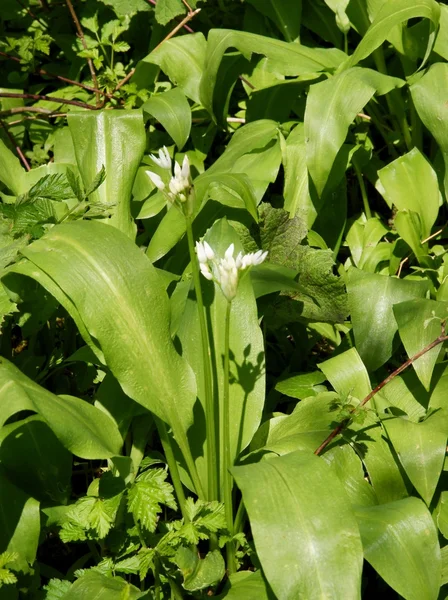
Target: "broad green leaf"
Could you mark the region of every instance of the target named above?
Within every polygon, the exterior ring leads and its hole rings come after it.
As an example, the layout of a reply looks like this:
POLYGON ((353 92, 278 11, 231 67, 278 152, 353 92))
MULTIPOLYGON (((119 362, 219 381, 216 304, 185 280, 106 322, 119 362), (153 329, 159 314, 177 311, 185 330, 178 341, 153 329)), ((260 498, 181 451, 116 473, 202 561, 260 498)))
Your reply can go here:
POLYGON ((117 16, 121 19, 126 17, 130 17, 139 12, 150 11, 150 7, 145 0, 99 0, 104 4, 111 7, 117 16))
POLYGON ((182 150, 190 134, 191 126, 191 110, 187 99, 181 88, 175 88, 162 94, 152 95, 150 99, 146 101, 142 107, 143 112, 145 112, 156 118, 163 126, 175 142, 179 150, 182 150))
MULTIPOLYGON (((240 281, 237 295, 232 304, 230 323, 230 371, 231 375, 229 397, 231 418, 230 427, 230 452, 233 461, 247 447, 260 424, 265 396, 264 352, 263 335, 259 325, 257 307, 249 276, 240 281)), ((222 424, 223 387, 224 321, 227 301, 218 286, 208 282, 202 277, 204 300, 207 312, 209 330, 213 335, 213 342, 211 350, 212 368, 218 383, 215 395, 215 410, 222 424)), ((180 307, 181 315, 176 333, 182 348, 182 353, 195 372, 198 388, 198 396, 201 402, 205 406, 201 341, 196 300, 191 292, 180 307)), ((217 221, 204 237, 213 249, 216 255, 221 257, 232 242, 235 246, 235 254, 243 248, 237 234, 224 218, 217 221)), ((205 426, 202 418, 198 415, 191 430, 191 438, 194 442, 199 470, 205 469, 205 455, 203 431, 205 426)))
POLYGON ((291 376, 278 382, 274 388, 281 393, 290 397, 296 398, 301 400, 310 396, 314 396, 323 391, 326 391, 325 387, 321 385, 325 380, 325 375, 317 371, 312 373, 305 373, 291 376))
POLYGON ((350 269, 347 287, 348 299, 357 349, 361 358, 368 370, 375 370, 385 363, 392 354, 392 345, 394 336, 398 328, 393 313, 393 305, 402 302, 425 296, 428 286, 426 281, 401 280, 396 278, 377 274, 368 273, 355 269, 350 269))
POLYGON ((175 561, 184 578, 183 585, 184 589, 191 591, 200 590, 218 583, 223 577, 225 573, 225 565, 224 560, 219 550, 210 551, 202 560, 196 551, 186 547, 181 546, 177 551, 175 557, 175 561))
POLYGON ((327 379, 338 393, 345 398, 351 395, 361 401, 370 393, 371 387, 369 377, 366 369, 355 347, 351 349, 336 356, 322 363, 318 364, 319 369, 324 373, 327 379))
POLYGON ((403 209, 405 210, 400 210, 395 214, 394 224, 399 235, 409 246, 417 259, 420 265, 431 268, 433 265, 432 261, 428 256, 428 245, 420 242, 427 237, 424 233, 422 221, 418 213, 411 210, 403 209))
POLYGON ((359 525, 366 559, 386 582, 399 594, 407 600, 437 600, 440 585, 441 559, 436 527, 427 508, 421 500, 410 497, 399 501, 377 506, 357 508, 355 512, 359 525))
POLYGON ((242 490, 244 502, 248 512, 257 553, 268 581, 277 597, 286 600, 295 600, 301 597, 311 600, 326 598, 355 600, 360 597, 362 562, 362 551, 359 533, 354 516, 348 507, 344 490, 337 477, 322 459, 308 453, 296 452, 278 457, 247 466, 235 467, 233 473, 238 485, 242 490))
POLYGON ((251 269, 250 273, 250 277, 253 285, 256 298, 279 291, 301 291, 300 285, 296 280, 297 270, 282 266, 274 263, 268 262, 251 269))
POLYGON ((102 220, 107 223, 116 227, 132 239, 135 237, 136 227, 130 213, 130 204, 133 184, 146 144, 146 135, 141 111, 117 111, 104 110, 100 111, 73 112, 68 115, 68 122, 74 145, 78 166, 85 188, 88 188, 103 166, 106 171, 106 181, 90 196, 89 201, 98 203, 107 207, 111 205, 111 217, 102 220))
POLYGON ((212 199, 220 202, 225 205, 240 208, 246 208, 247 210, 255 220, 258 220, 257 205, 257 201, 251 181, 244 173, 224 173, 215 175, 210 182, 207 192, 207 196, 212 199))
POLYGON ((377 504, 377 498, 372 486, 366 481, 364 469, 361 461, 355 450, 348 444, 334 446, 325 452, 322 457, 339 478, 344 488, 352 506, 371 506, 377 504))
POLYGON ((299 37, 300 31, 301 1, 291 0, 248 0, 259 12, 267 17, 276 24, 277 27, 287 42, 291 42, 296 41, 299 37))
POLYGON ((164 282, 145 255, 123 234, 101 223, 87 222, 75 222, 53 228, 48 234, 27 248, 26 257, 57 284, 63 295, 69 298, 86 330, 94 337, 104 354, 106 363, 127 395, 169 424, 183 453, 189 454, 186 432, 193 422, 193 406, 197 395, 193 373, 185 360, 178 355, 170 337, 169 305, 164 282))
POLYGON ((201 84, 201 98, 203 106, 213 115, 213 95, 219 68, 225 52, 230 48, 236 48, 248 58, 254 53, 263 55, 275 63, 275 70, 284 75, 302 75, 337 68, 346 55, 335 49, 308 48, 297 43, 289 43, 247 32, 219 29, 211 29, 208 36, 205 66, 201 84))
POLYGON ((448 63, 436 63, 430 67, 428 71, 415 83, 410 88, 413 101, 418 114, 423 123, 433 135, 439 146, 443 156, 445 164, 445 194, 448 190, 448 122, 446 119, 446 104, 445 91, 448 80, 448 63))
POLYGON ((448 539, 448 491, 443 491, 440 495, 439 501, 435 513, 436 520, 439 530, 446 539, 448 539))
POLYGON ((422 224, 423 239, 430 235, 432 227, 436 221, 439 209, 440 197, 437 175, 430 164, 418 149, 415 148, 408 153, 400 157, 378 171, 379 182, 377 188, 383 196, 390 207, 396 206, 398 210, 407 209, 418 213, 422 224))
POLYGON ((25 181, 25 172, 21 165, 19 160, 0 138, 0 181, 5 184, 14 195, 18 195, 26 192, 28 188, 25 181))
MULTIPOLYGON (((444 546, 441 550, 442 565, 441 578, 441 584, 444 585, 448 583, 448 545, 444 546)), ((447 596, 445 596, 445 600, 446 600, 447 596)))
POLYGON ((29 569, 27 563, 33 563, 37 552, 40 528, 39 502, 11 483, 2 471, 0 471, 0 505, 2 509, 0 513, 0 553, 6 551, 17 552, 19 558, 16 563, 19 569, 25 572, 29 569))
POLYGON ((346 235, 346 242, 350 249, 352 260, 355 266, 366 271, 365 266, 372 254, 372 250, 377 247, 379 242, 385 235, 388 231, 378 217, 367 219, 364 214, 352 224, 346 235))
POLYGON ((343 39, 341 31, 337 27, 334 14, 324 3, 320 4, 312 0, 303 0, 302 17, 302 25, 316 34, 325 41, 330 43, 337 48, 342 48, 343 39))
POLYGON ((34 412, 41 416, 52 430, 62 445, 75 455, 88 459, 108 458, 119 453, 122 445, 122 439, 113 421, 105 414, 87 402, 70 396, 59 397, 46 390, 27 377, 16 367, 6 359, 2 358, 0 364, 0 398, 4 398, 1 403, 0 420, 1 424, 18 412, 26 410, 34 412))
POLYGON ((425 62, 433 46, 440 16, 440 5, 434 0, 421 0, 411 3, 407 0, 390 0, 384 3, 376 15, 374 20, 357 47, 355 51, 344 66, 344 68, 348 68, 352 67, 362 60, 366 58, 380 46, 386 39, 394 27, 404 22, 417 17, 428 18, 431 22, 431 28, 429 36, 427 50, 423 62, 425 62))
MULTIPOLYGON (((141 61, 158 65, 161 69, 170 79, 175 84, 184 91, 185 95, 192 99, 196 103, 200 104, 200 93, 199 89, 204 67, 207 43, 202 33, 195 33, 187 36, 180 36, 174 37, 166 41, 141 61)), ((136 67, 138 72, 139 66, 136 67)))
POLYGON ((70 452, 63 447, 55 435, 42 418, 33 416, 20 421, 4 426, 0 430, 0 461, 6 472, 10 481, 35 498, 41 501, 64 504, 68 501, 70 485, 72 458, 70 452))
POLYGON ((322 194, 337 154, 346 138, 349 127, 357 115, 371 99, 375 93, 382 95, 387 93, 393 89, 404 85, 404 80, 388 76, 366 68, 355 67, 344 71, 325 81, 312 85, 307 98, 305 117, 305 129, 307 165, 318 195, 322 194))
POLYGON ((274 597, 265 579, 261 570, 253 572, 249 571, 241 571, 229 576, 230 585, 230 589, 226 592, 216 598, 220 600, 241 600, 242 597, 246 600, 274 600, 274 597))
MULTIPOLYGON (((441 333, 441 322, 448 317, 448 303, 425 299, 416 299, 394 305, 393 312, 398 325, 399 334, 409 358, 423 349, 437 338, 441 333)), ((412 363, 412 365, 425 388, 429 392, 433 370, 441 350, 441 345, 434 348, 412 363)))
POLYGON ((282 146, 282 158, 285 175, 285 180, 283 193, 285 201, 284 205, 284 209, 289 212, 291 218, 297 215, 305 222, 308 228, 311 228, 316 217, 317 213, 310 196, 308 186, 308 173, 306 163, 306 143, 304 125, 299 123, 289 136, 286 141, 282 146))
POLYGON ((394 448, 410 480, 427 505, 429 505, 436 489, 443 466, 446 451, 447 437, 448 433, 446 413, 440 409, 429 416, 424 422, 414 423, 404 418, 399 417, 390 419, 384 419, 383 424, 394 448))
POLYGON ((426 406, 428 401, 427 394, 415 373, 415 371, 407 370, 403 374, 392 379, 375 397, 375 403, 378 408, 382 407, 382 401, 385 401, 387 407, 395 407, 404 412, 412 422, 419 422, 426 414, 426 406))
POLYGON ((71 587, 63 596, 63 600, 83 600, 89 598, 97 600, 137 600, 144 595, 138 588, 128 583, 120 577, 109 577, 95 570, 87 570, 71 587))

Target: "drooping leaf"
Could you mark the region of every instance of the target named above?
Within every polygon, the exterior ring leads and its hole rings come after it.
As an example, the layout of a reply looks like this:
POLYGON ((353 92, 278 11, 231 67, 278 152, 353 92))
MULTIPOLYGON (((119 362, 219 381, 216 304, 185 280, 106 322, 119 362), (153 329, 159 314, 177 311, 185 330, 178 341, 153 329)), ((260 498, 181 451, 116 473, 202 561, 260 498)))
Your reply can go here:
POLYGON ((376 93, 380 95, 385 94, 395 88, 404 85, 404 80, 384 75, 370 69, 355 67, 344 71, 329 79, 311 86, 307 99, 305 115, 305 129, 307 164, 310 175, 315 185, 317 194, 321 196, 328 178, 337 154, 346 138, 349 126, 354 120, 356 116, 376 93))
POLYGON ((310 453, 300 451, 254 464, 234 468, 233 473, 238 485, 241 489, 251 524, 256 549, 266 577, 276 596, 288 600, 292 600, 302 596, 310 600, 326 597, 337 599, 360 598, 362 552, 359 534, 353 514, 348 507, 342 485, 324 461, 310 453), (325 520, 320 518, 325 513, 325 520))
POLYGON ((181 546, 176 553, 175 560, 177 565, 181 571, 184 578, 183 585, 185 590, 192 591, 200 590, 213 585, 220 581, 223 577, 225 572, 225 566, 223 558, 221 554, 218 550, 214 550, 208 553, 203 559, 199 558, 197 552, 189 548, 181 546))
POLYGON ((49 426, 64 447, 78 456, 90 459, 107 458, 120 453, 122 440, 118 430, 112 420, 101 411, 85 401, 69 396, 59 397, 46 390, 27 377, 16 367, 3 357, 0 362, 0 396, 8 400, 1 403, 0 420, 2 424, 11 416, 23 410, 29 410, 40 415, 49 426))
POLYGON ((427 282, 423 281, 402 280, 384 275, 368 273, 355 269, 351 269, 347 286, 349 304, 357 349, 364 363, 369 370, 376 370, 389 359, 392 353, 392 344, 394 336, 398 328, 393 313, 393 305, 408 300, 424 297, 428 286, 427 282))
POLYGON ((282 380, 276 384, 275 389, 281 393, 294 398, 301 399, 315 395, 322 391, 326 391, 324 386, 320 385, 325 381, 325 376, 317 371, 313 373, 306 373, 292 376, 282 380))
POLYGON ((120 577, 109 577, 96 570, 87 570, 71 587, 65 595, 63 600, 79 600, 82 598, 95 598, 95 600, 121 600, 125 598, 128 600, 137 600, 143 596, 142 592, 134 586, 128 583, 120 577))
POLYGON ((154 117, 161 123, 175 142, 179 150, 182 150, 190 134, 191 126, 191 112, 189 104, 183 92, 180 88, 175 88, 162 94, 154 95, 143 105, 142 110, 154 117))
POLYGON ((436 600, 439 592, 440 580, 441 560, 436 528, 428 510, 422 501, 416 498, 409 497, 399 501, 370 507, 358 507, 355 512, 359 523, 365 556, 382 578, 399 594, 407 600, 436 600))

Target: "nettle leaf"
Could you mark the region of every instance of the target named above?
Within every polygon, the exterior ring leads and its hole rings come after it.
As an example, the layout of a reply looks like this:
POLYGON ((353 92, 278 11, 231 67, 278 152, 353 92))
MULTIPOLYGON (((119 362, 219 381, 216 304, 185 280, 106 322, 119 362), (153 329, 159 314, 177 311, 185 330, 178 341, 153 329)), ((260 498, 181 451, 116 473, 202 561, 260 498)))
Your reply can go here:
POLYGON ((10 568, 7 567, 12 563, 16 562, 19 557, 18 552, 4 551, 0 556, 0 588, 4 585, 8 585, 13 584, 17 582, 17 578, 10 568))
POLYGON ((173 487, 166 480, 168 473, 163 469, 150 469, 141 474, 128 492, 128 509, 133 515, 136 522, 140 522, 140 524, 150 532, 154 532, 157 526, 157 515, 162 511, 161 504, 165 504, 174 510, 177 508, 173 493, 173 487))
POLYGON ((66 516, 67 520, 62 525, 59 536, 63 542, 78 541, 95 538, 101 539, 105 538, 115 520, 122 494, 119 494, 111 498, 104 499, 94 496, 87 496, 79 499, 68 512, 66 516))
POLYGON ((33 185, 27 193, 17 199, 18 204, 35 201, 39 199, 44 199, 56 201, 61 201, 73 198, 73 191, 68 180, 66 174, 61 173, 47 175, 39 179, 37 183, 33 185))
POLYGON ((185 7, 181 0, 159 0, 156 5, 155 12, 155 16, 158 23, 165 25, 177 16, 182 15, 185 11, 185 7))
POLYGON ((262 204, 259 209, 259 236, 263 250, 268 250, 270 262, 295 269, 299 266, 301 259, 307 248, 301 244, 307 233, 307 228, 305 222, 297 216, 291 219, 289 214, 285 210, 272 208, 269 204, 262 204))
POLYGON ((187 499, 185 506, 185 511, 190 521, 184 524, 183 520, 173 523, 173 528, 177 533, 179 537, 191 544, 197 545, 199 541, 209 539, 211 533, 216 533, 219 531, 226 530, 226 526, 224 509, 224 505, 216 501, 210 502, 205 502, 200 500, 194 501, 191 497, 187 499))
POLYGON ((85 193, 85 197, 87 197, 97 190, 105 180, 106 178, 106 171, 104 165, 102 165, 101 168, 87 188, 85 193))
POLYGON ((57 579, 52 579, 42 588, 46 591, 45 600, 62 600, 70 588, 72 584, 70 581, 63 580, 57 579))

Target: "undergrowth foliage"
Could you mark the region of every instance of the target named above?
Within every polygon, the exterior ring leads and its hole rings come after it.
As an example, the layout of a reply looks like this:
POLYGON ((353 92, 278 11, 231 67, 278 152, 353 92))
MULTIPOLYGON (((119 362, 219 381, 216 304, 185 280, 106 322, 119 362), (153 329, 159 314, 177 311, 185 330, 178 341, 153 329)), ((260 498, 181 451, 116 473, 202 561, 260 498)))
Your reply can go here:
POLYGON ((218 597, 230 600, 367 599, 443 600, 448 597, 448 363, 447 359, 448 269, 446 229, 447 157, 448 6, 434 0, 272 0, 221 1, 149 0, 3 0, 0 9, 0 534, 0 597, 5 600, 170 599, 218 597))

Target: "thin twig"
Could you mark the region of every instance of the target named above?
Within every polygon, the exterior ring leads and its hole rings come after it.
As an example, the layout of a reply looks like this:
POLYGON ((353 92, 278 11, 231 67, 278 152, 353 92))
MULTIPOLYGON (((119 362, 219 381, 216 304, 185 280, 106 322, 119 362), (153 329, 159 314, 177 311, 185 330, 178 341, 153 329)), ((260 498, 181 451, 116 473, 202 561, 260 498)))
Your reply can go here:
POLYGON ((45 22, 41 21, 39 17, 34 14, 28 7, 21 2, 21 0, 16 0, 16 1, 27 13, 31 18, 39 22, 43 27, 47 28, 47 24, 45 22))
POLYGON ((60 104, 66 104, 88 109, 91 110, 96 110, 97 108, 86 103, 78 101, 59 98, 44 95, 25 93, 12 93, 0 92, 0 97, 11 98, 17 98, 28 99, 41 100, 50 102, 54 102, 60 104))
POLYGON ((0 119, 0 126, 3 128, 11 143, 15 149, 26 170, 30 172, 31 168, 29 164, 20 147, 11 131, 7 128, 3 120, 0 119))
MULTIPOLYGON (((194 30, 189 27, 188 25, 184 24, 183 27, 188 33, 194 33, 194 30)), ((158 3, 154 0, 148 0, 148 1, 151 5, 156 6, 157 4, 158 3)))
POLYGON ((256 89, 256 87, 248 80, 242 76, 240 74, 239 79, 243 82, 249 87, 252 89, 256 89))
POLYGON ((125 84, 129 81, 134 74, 136 69, 134 67, 126 76, 123 80, 120 81, 114 89, 114 92, 118 90, 125 84))
MULTIPOLYGON (((362 407, 366 404, 383 388, 393 379, 400 374, 414 362, 422 356, 438 345, 448 340, 448 335, 446 335, 445 324, 446 323, 442 322, 442 332, 435 340, 407 360, 387 377, 370 392, 357 407, 353 407, 351 410, 352 414, 358 409, 362 407)), ((349 418, 341 422, 330 434, 314 452, 315 455, 319 455, 328 445, 349 423, 351 419, 349 418)))
POLYGON ((154 49, 153 51, 157 50, 163 43, 171 38, 188 22, 196 15, 201 11, 200 7, 192 12, 188 13, 184 19, 157 45, 154 49))
MULTIPOLYGON (((84 35, 83 31, 72 4, 71 0, 65 0, 68 7, 77 30, 78 35, 85 50, 88 50, 87 44, 84 35)), ((96 75, 95 69, 92 60, 87 57, 87 61, 91 75, 94 87, 98 89, 98 81, 96 75)), ((98 92, 96 94, 96 100, 98 106, 100 101, 98 92)))
MULTIPOLYGON (((53 74, 49 72, 42 68, 38 68, 32 72, 36 74, 53 78, 58 80, 81 88, 94 93, 99 94, 108 98, 112 98, 117 100, 122 101, 122 99, 114 96, 106 92, 96 88, 74 80, 59 75, 53 74)), ((0 55, 5 57, 16 62, 21 63, 20 59, 2 51, 0 51, 0 55)))
POLYGON ((427 242, 435 237, 436 237, 441 233, 442 233, 445 228, 446 228, 447 224, 445 224, 442 228, 437 231, 420 242, 421 245, 425 244, 427 242))
POLYGON ((52 113, 48 114, 44 114, 41 116, 26 116, 21 119, 13 121, 4 122, 4 125, 8 128, 10 128, 19 125, 24 122, 28 120, 44 120, 44 118, 61 117, 66 117, 68 113, 52 113))
POLYGON ((8 116, 12 115, 26 112, 37 113, 50 117, 55 116, 60 116, 54 114, 54 111, 47 109, 39 107, 31 106, 18 106, 20 107, 15 107, 5 110, 0 110, 0 116, 8 116))

